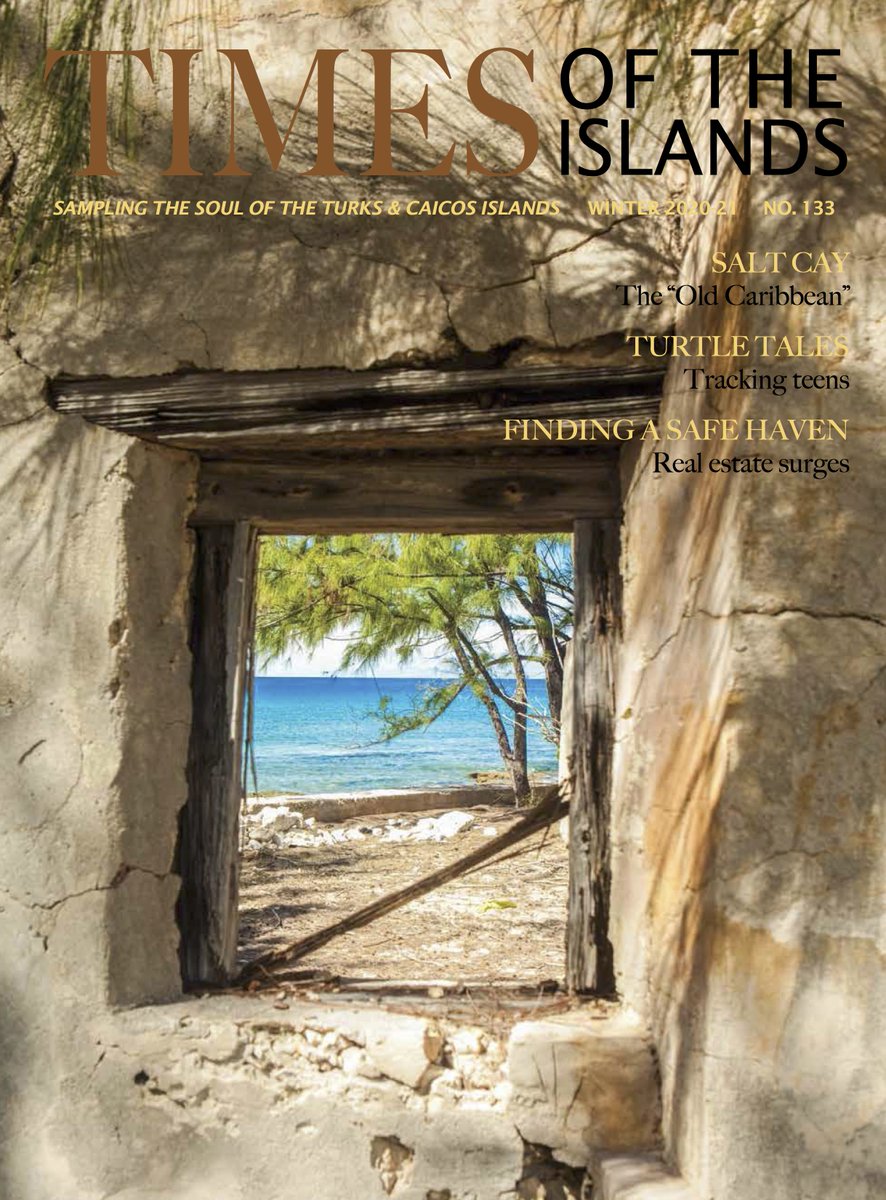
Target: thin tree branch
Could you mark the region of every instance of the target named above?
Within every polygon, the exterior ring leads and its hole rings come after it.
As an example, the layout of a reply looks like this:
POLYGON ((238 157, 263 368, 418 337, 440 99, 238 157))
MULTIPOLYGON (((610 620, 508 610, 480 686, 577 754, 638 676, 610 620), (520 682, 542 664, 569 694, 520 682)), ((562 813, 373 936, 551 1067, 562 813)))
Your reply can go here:
POLYGON ((568 812, 569 800, 562 798, 559 790, 554 790, 551 795, 503 834, 451 863, 398 890, 367 905, 333 924, 266 954, 245 966, 235 982, 242 984, 262 974, 268 974, 321 948, 339 936, 364 927, 410 902, 463 875, 558 820, 568 812))

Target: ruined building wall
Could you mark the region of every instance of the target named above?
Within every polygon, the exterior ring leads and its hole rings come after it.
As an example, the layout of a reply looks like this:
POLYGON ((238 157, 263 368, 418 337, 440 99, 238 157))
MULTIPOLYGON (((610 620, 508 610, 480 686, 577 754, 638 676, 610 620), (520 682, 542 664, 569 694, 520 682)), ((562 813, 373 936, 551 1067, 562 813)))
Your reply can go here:
MULTIPOLYGON (((48 412, 41 373, 23 363, 7 343, 0 368, 0 485, 4 581, 2 613, 2 717, 4 751, 0 891, 2 1110, 0 1194, 12 1198, 85 1195, 75 1162, 93 1098, 87 1085, 101 1053, 88 1033, 88 1019, 111 1003, 169 999, 180 992, 173 911, 178 882, 172 872, 177 810, 185 798, 184 765, 190 719, 190 666, 186 625, 190 548, 185 526, 194 472, 190 461, 48 412)), ((82 1153, 109 1154, 106 1136, 82 1153)))
MULTIPOLYGON (((788 389, 782 398, 744 392, 691 392, 677 362, 670 371, 662 416, 849 417, 849 442, 794 446, 758 443, 747 448, 762 455, 849 458, 851 473, 829 478, 652 474, 652 445, 624 462, 626 639, 618 690, 619 739, 615 792, 613 913, 620 990, 649 1015, 660 1055, 667 1148, 702 1196, 793 1198, 836 1195, 871 1200, 885 1184, 882 801, 886 579, 879 547, 883 517, 884 433, 882 318, 883 164, 876 125, 877 90, 861 80, 881 79, 872 57, 882 40, 871 26, 855 27, 857 40, 843 38, 844 69, 855 72, 852 147, 860 168, 846 181, 744 180, 735 184, 739 216, 689 236, 681 278, 712 284, 711 250, 836 250, 848 254, 851 300, 842 310, 793 310, 784 318, 765 310, 687 309, 679 323, 681 333, 768 333, 783 319, 787 333, 845 333, 852 349, 845 361, 785 360, 763 364, 769 371, 850 373, 850 393, 788 389), (764 198, 787 198, 796 206, 815 194, 834 198, 838 214, 815 223, 763 215, 764 198)), ((704 445, 703 459, 739 453, 733 444, 704 445)), ((708 372, 735 371, 741 362, 708 358, 708 372)), ((687 457, 700 447, 685 442, 662 448, 687 457)), ((814 44, 841 44, 833 33, 814 44)))
MULTIPOLYGON (((281 1096, 263 1083, 277 1053, 266 1032, 225 1031, 224 1021, 157 1009, 118 1016, 116 1007, 176 998, 173 854, 190 719, 187 595, 191 558, 187 521, 197 466, 189 456, 146 446, 48 411, 45 381, 60 374, 140 375, 198 368, 233 370, 437 361, 469 351, 591 362, 622 355, 625 328, 663 329, 669 315, 637 315, 612 303, 613 278, 659 283, 704 275, 711 242, 790 249, 791 228, 761 222, 759 181, 739 189, 740 215, 732 227, 576 221, 584 186, 543 165, 507 185, 515 195, 560 198, 562 219, 470 225, 418 217, 406 227, 357 218, 338 222, 156 221, 121 225, 127 272, 78 298, 72 277, 58 276, 40 313, 20 286, 8 302, 0 381, 4 793, 0 916, 4 1145, 0 1192, 16 1200, 130 1200, 293 1195, 293 1169, 313 1200, 379 1188, 368 1146, 381 1127, 354 1115, 364 1103, 401 1114, 386 1127, 406 1141, 440 1122, 448 1101, 417 1100, 402 1077, 341 1087, 337 1100, 319 1108, 304 1080, 281 1096), (231 1109, 249 1112, 238 1130, 206 1101, 205 1084, 223 1079, 231 1109)), ((873 167, 865 190, 857 174, 843 214, 818 234, 824 248, 853 249, 853 303, 834 319, 852 340, 852 474, 829 481, 652 477, 648 447, 626 455, 624 555, 626 626, 618 689, 619 732, 614 830, 613 933, 620 991, 655 1035, 662 1074, 666 1149, 705 1200, 873 1198, 885 1139, 877 1136, 878 1015, 876 786, 870 752, 881 743, 883 622, 878 480, 882 411, 874 259, 882 197, 873 167)), ((552 61, 582 39, 573 7, 497 4, 418 13, 406 4, 295 9, 242 5, 221 15, 228 44, 252 46, 268 87, 286 95, 287 49, 295 45, 442 45, 469 60, 476 46, 546 42, 552 61)), ((461 1193, 498 1196, 519 1169, 520 1138, 460 1112, 439 1136, 444 1156, 476 1141, 477 1173, 459 1175, 461 1193)), ((263 174, 224 184, 230 195, 365 195, 370 185, 263 174)), ((162 114, 147 121, 145 156, 131 186, 156 187, 168 152, 162 114)), ((671 373, 664 412, 743 412, 744 402, 715 397, 709 409, 671 373)), ((805 393, 765 405, 786 415, 833 414, 831 397, 805 393)), ((473 118, 465 101, 454 98, 445 118, 463 137, 473 118)), ((421 194, 445 199, 461 192, 458 180, 421 181, 421 194)), ((220 142, 207 107, 196 106, 203 147, 220 142)), ((685 329, 724 329, 721 316, 684 315, 685 329)), ((348 1039, 318 1056, 328 1086, 327 1051, 339 1070, 348 1039)), ((862 28, 854 61, 861 64, 874 39, 862 28)), ((356 94, 350 101, 354 129, 368 116, 356 94)), ((877 135, 858 121, 873 156, 877 135)), ((638 179, 633 195, 662 186, 638 179)), ((742 314, 745 329, 767 328, 742 314)))
MULTIPOLYGON (((211 1010, 195 998, 179 1009, 144 1007, 180 996, 172 872, 178 810, 183 802, 190 709, 188 635, 191 544, 187 526, 196 475, 195 461, 50 412, 46 384, 61 375, 135 376, 191 369, 365 368, 386 363, 443 361, 475 350, 550 356, 572 346, 589 361, 619 353, 625 314, 597 303, 609 292, 608 270, 637 272, 650 252, 619 226, 577 220, 570 191, 544 168, 522 188, 557 189, 565 216, 555 222, 490 222, 481 228, 416 217, 408 226, 357 218, 338 221, 139 220, 120 223, 117 242, 125 269, 78 290, 74 273, 56 272, 45 295, 19 284, 7 300, 3 351, 0 461, 5 579, 0 629, 3 644, 4 776, 0 966, 6 1002, 0 1022, 4 1062, 0 1194, 13 1200, 230 1200, 257 1193, 271 1200, 340 1200, 346 1193, 383 1197, 383 1153, 406 1145, 418 1158, 413 1182, 397 1196, 419 1200, 435 1192, 493 1200, 515 1188, 525 1145, 501 1094, 503 1048, 446 1041, 450 1069, 439 1066, 444 1040, 392 1019, 384 1038, 364 1018, 357 1032, 329 1015, 211 1010), (608 316, 588 331, 583 299, 608 316), (415 1092, 428 1069, 438 1080, 415 1092)), ((362 9, 350 22, 310 7, 314 15, 240 12, 222 19, 229 44, 251 46, 269 90, 286 95, 294 45, 445 44, 464 69, 469 46, 494 45, 506 26, 519 44, 531 35, 505 5, 418 16, 405 5, 362 9)), ((252 179, 206 184, 212 196, 366 196, 367 183, 314 180, 262 170, 252 179)), ((158 174, 168 154, 164 97, 143 131, 140 163, 122 187, 175 196, 158 174)), ((649 1045, 635 1025, 636 1118, 618 1122, 613 1146, 627 1129, 654 1145, 657 1122, 649 1045)), ((224 97, 215 89, 201 139, 223 145, 224 97)), ((446 116, 464 134, 473 118, 462 89, 446 116)), ((460 182, 422 181, 420 194, 444 199, 460 192, 460 182)), ((576 1108, 571 1133, 548 1121, 575 1159, 582 1136, 576 1108)), ((366 93, 358 93, 343 123, 368 127, 366 93)), ((522 1072, 534 1088, 551 1067, 530 1060, 522 1072)), ((165 45, 188 39, 172 15, 165 45)), ((533 1100, 534 1129, 555 1142, 533 1100)))

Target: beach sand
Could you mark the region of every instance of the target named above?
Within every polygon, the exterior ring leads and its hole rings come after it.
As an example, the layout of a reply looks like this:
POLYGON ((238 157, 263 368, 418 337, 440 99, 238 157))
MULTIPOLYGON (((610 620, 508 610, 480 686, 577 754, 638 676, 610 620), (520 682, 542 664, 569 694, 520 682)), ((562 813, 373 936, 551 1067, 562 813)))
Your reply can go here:
MULTIPOLYGON (((567 849, 555 828, 524 842, 519 857, 477 869, 363 928, 342 936, 298 963, 299 970, 326 972, 343 979, 442 980, 460 983, 537 984, 563 978, 566 901, 568 882, 567 849)), ((241 957, 243 962, 331 923, 358 908, 454 860, 509 828, 520 816, 512 807, 491 806, 472 810, 473 823, 445 841, 392 841, 365 831, 362 839, 329 844, 244 851, 241 877, 241 957)), ((326 827, 337 831, 387 829, 388 817, 361 817, 326 827)), ((439 813, 406 814, 398 828, 407 833, 417 820, 439 813)))

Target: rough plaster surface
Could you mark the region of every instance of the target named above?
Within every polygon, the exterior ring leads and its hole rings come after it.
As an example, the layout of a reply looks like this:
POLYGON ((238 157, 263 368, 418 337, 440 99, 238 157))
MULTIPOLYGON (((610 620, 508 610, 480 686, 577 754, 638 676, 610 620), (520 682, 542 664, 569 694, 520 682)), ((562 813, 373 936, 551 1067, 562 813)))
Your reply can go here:
POLYGON ((570 1017, 520 1023, 514 1030, 508 1045, 508 1076, 512 1091, 510 1105, 519 1131, 526 1141, 550 1147, 564 1161, 583 1166, 588 1165, 589 1147, 642 1150, 658 1146, 660 1138, 660 1115, 656 1064, 638 1018, 628 1012, 599 1021, 589 1037, 586 1019, 570 1017))
MULTIPOLYGON (((102 1111, 130 1110, 146 1143, 163 1131, 164 1153, 145 1164, 143 1182, 159 1194, 192 1197, 183 1181, 206 1162, 228 1174, 217 1196, 232 1197, 251 1192, 274 1198, 359 1195, 424 1200, 429 1195, 516 1200, 527 1140, 523 1127, 537 1112, 559 1158, 571 1158, 558 1149, 595 1124, 570 1157, 585 1166, 593 1144, 605 1153, 626 1143, 639 1150, 657 1137, 657 1089, 650 1043, 621 1017, 594 1011, 555 1024, 535 1039, 529 1022, 511 1040, 509 1050, 485 1029, 384 1011, 222 997, 118 1014, 92 1024, 94 1100, 102 1111), (542 1094, 531 1070, 553 1047, 561 1065, 561 1084, 572 1089, 567 1098, 543 1075, 542 1094)), ((105 1186, 112 1175, 107 1160, 93 1164, 94 1187, 105 1186)))
MULTIPOLYGON (((611 302, 611 278, 637 274, 648 284, 672 278, 682 253, 680 231, 637 221, 601 223, 583 215, 583 186, 544 169, 500 191, 563 201, 563 219, 470 226, 418 218, 412 221, 170 222, 120 228, 129 271, 78 298, 71 280, 58 279, 41 313, 19 286, 8 304, 9 342, 0 348, 3 801, 0 823, 3 1148, 0 1193, 11 1200, 339 1200, 350 1195, 503 1200, 520 1174, 523 1132, 575 1159, 594 1124, 592 1108, 563 1111, 561 1094, 535 1084, 553 1074, 547 1033, 521 1031, 512 1048, 514 1068, 536 1038, 536 1082, 505 1093, 501 1049, 476 1052, 469 1031, 445 1065, 412 1025, 380 1032, 275 1012, 243 1023, 225 1001, 120 1014, 113 1007, 177 996, 172 857, 183 784, 189 708, 186 608, 190 555, 186 524, 195 464, 47 411, 45 379, 60 373, 157 374, 183 368, 364 367, 510 346, 515 361, 623 355, 620 335, 633 318, 611 302)), ((829 188, 847 213, 815 236, 853 252, 853 303, 833 319, 852 338, 852 475, 824 483, 653 479, 646 452, 626 454, 624 556, 626 636, 619 677, 612 913, 619 988, 652 1029, 661 1068, 665 1153, 703 1200, 874 1200, 884 1189, 881 800, 884 688, 882 298, 877 289, 883 192, 871 167, 829 188)), ((297 44, 444 44, 463 65, 471 48, 542 35, 552 60, 583 39, 568 5, 422 7, 328 2, 305 11, 288 4, 223 5, 218 16, 231 44, 252 46, 271 89, 286 94, 287 51, 297 44)), ((752 216, 763 193, 756 180, 733 227, 686 226, 682 275, 698 277, 717 238, 744 249, 798 236, 752 216)), ((206 195, 364 196, 379 185, 310 182, 287 172, 201 185, 206 195)), ((751 406, 685 393, 676 372, 668 385, 664 414, 741 414, 751 406)), ((123 183, 150 192, 166 152, 162 96, 141 165, 123 183)), ((765 400, 766 415, 829 415, 827 396, 765 400)), ((881 138, 860 86, 853 103, 855 136, 871 157, 881 138)), ((423 180, 394 185, 398 195, 453 196, 462 184, 423 180)), ((866 29, 843 41, 845 58, 861 64, 877 37, 866 29)), ((637 1124, 647 1149, 652 1097, 643 1090, 637 1124)), ((219 139, 207 106, 194 150, 219 139)), ((649 1082, 632 1042, 623 1077, 649 1082)), ((471 116, 454 94, 445 117, 456 130, 471 116)), ((684 329, 714 331, 713 318, 687 314, 684 329)), ((174 8, 168 36, 194 40, 174 8)))
POLYGON ((4 345, 0 359, 0 492, 3 512, 2 713, 4 776, 0 845, 3 1015, 3 1153, 0 1192, 7 1197, 81 1195, 76 1169, 57 1148, 89 1078, 80 1036, 85 1014, 112 1001, 169 997, 179 991, 173 911, 177 887, 171 872, 177 810, 184 798, 184 764, 190 709, 185 617, 190 551, 185 525, 194 473, 187 456, 169 455, 49 412, 43 399, 44 380, 4 345))
MULTIPOLYGON (((838 246, 854 255, 852 304, 827 319, 827 329, 849 335, 852 390, 846 402, 825 393, 791 390, 782 398, 686 391, 673 371, 663 416, 849 416, 851 474, 831 483, 744 478, 652 476, 649 447, 625 463, 625 646, 619 677, 612 914, 620 990, 650 1017, 661 1060, 666 1149, 699 1194, 718 1198, 763 1195, 793 1200, 838 1195, 871 1200, 886 1188, 884 1050, 882 799, 886 579, 877 530, 883 521, 884 422, 882 349, 875 340, 883 315, 871 251, 883 231, 878 203, 856 176, 853 190, 835 189, 854 216, 808 229, 777 227, 778 247, 838 246)), ((700 230, 688 246, 686 277, 701 278, 712 246, 750 249, 773 243, 773 226, 747 215, 730 226, 700 230)), ((828 458, 833 448, 813 446, 751 446, 751 452, 828 458)), ((684 332, 713 332, 718 318, 694 310, 680 324, 684 332)), ((787 323, 792 333, 823 328, 822 316, 794 312, 787 323)), ((740 328, 752 333, 771 330, 772 317, 743 312, 740 328)), ((767 191, 757 179, 744 197, 745 214, 756 212, 767 191)), ((713 443, 704 457, 731 452, 713 443)))
MULTIPOLYGON (((435 360, 465 350, 482 351, 524 340, 543 350, 588 342, 631 326, 633 313, 610 303, 610 280, 642 272, 652 283, 677 264, 673 222, 590 216, 584 200, 593 193, 579 177, 562 178, 553 167, 560 109, 559 61, 588 31, 570 4, 489 3, 432 6, 386 2, 353 6, 234 4, 221 6, 219 45, 249 48, 280 120, 297 97, 314 47, 349 47, 337 66, 339 123, 338 161, 349 175, 335 178, 308 177, 309 141, 297 127, 278 172, 272 172, 245 103, 238 117, 240 160, 253 174, 244 178, 215 178, 227 145, 227 112, 217 56, 206 50, 207 74, 195 67, 192 106, 192 160, 207 176, 198 182, 159 178, 169 156, 169 82, 159 69, 157 89, 136 77, 144 126, 136 164, 118 156, 120 195, 240 201, 263 199, 314 201, 379 200, 386 208, 392 201, 503 198, 557 203, 559 216, 472 219, 423 215, 120 218, 114 226, 127 266, 99 296, 92 287, 72 306, 72 280, 53 287, 38 320, 23 288, 11 298, 9 323, 24 357, 49 373, 145 375, 190 367, 232 370, 338 366, 359 369, 386 362, 435 360), (443 82, 432 90, 429 142, 410 117, 395 120, 394 144, 397 166, 431 162, 456 140, 456 169, 450 177, 360 178, 372 155, 372 78, 364 46, 442 47, 453 77, 448 82, 430 61, 400 56, 395 65, 395 102, 414 102, 425 83, 443 82), (509 56, 486 63, 489 84, 532 107, 541 128, 543 151, 527 174, 496 180, 464 176, 466 140, 492 164, 514 162, 520 139, 476 113, 466 96, 465 75, 477 52, 493 46, 534 47, 536 80, 532 86, 509 56)), ((161 45, 212 45, 188 5, 172 3, 161 45)), ((637 180, 635 194, 649 194, 649 181, 637 180)))
POLYGON ((604 1155, 597 1156, 592 1174, 595 1200, 698 1200, 697 1194, 683 1179, 668 1171, 658 1157, 653 1155, 604 1155))

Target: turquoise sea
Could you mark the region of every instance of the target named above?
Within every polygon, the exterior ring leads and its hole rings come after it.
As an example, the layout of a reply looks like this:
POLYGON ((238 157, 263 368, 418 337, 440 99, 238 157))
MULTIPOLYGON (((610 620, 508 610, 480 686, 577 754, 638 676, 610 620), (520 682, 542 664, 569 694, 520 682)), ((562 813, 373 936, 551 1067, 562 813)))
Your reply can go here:
MULTIPOLYGON (((464 692, 429 729, 407 733, 389 742, 378 742, 380 727, 372 712, 385 694, 396 711, 408 711, 412 700, 430 680, 405 678, 335 677, 312 678, 260 677, 255 680, 254 746, 258 791, 289 790, 303 793, 468 783, 470 771, 503 769, 488 715, 479 700, 464 692)), ((553 773, 556 769, 556 749, 531 725, 529 739, 531 769, 553 773)), ((547 711, 544 681, 530 680, 530 699, 533 707, 547 711)), ((249 789, 255 787, 250 774, 249 789)), ((513 685, 503 680, 506 690, 513 685)))

